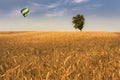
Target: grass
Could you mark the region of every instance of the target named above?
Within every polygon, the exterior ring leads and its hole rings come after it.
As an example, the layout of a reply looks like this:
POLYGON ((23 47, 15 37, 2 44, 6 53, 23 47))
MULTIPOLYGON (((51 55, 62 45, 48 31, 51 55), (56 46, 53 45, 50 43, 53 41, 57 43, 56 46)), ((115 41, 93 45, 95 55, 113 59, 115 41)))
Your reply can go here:
POLYGON ((0 80, 120 80, 120 33, 110 32, 14 32, 16 33, 10 32, 6 33, 2 32, 0 34, 0 80))

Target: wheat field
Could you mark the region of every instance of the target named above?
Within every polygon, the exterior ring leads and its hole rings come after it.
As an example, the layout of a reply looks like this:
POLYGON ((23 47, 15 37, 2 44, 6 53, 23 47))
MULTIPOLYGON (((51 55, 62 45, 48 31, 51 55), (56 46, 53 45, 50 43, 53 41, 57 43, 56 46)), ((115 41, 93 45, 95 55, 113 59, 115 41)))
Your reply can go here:
POLYGON ((0 80, 120 80, 120 33, 114 32, 0 32, 0 80))

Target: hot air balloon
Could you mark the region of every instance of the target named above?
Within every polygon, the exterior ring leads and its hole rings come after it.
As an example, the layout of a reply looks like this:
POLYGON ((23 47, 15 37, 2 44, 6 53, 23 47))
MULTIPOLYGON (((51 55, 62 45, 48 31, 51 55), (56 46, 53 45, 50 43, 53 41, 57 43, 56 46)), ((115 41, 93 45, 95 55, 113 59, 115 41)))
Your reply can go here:
POLYGON ((21 13, 24 17, 28 16, 29 9, 27 8, 23 8, 21 11, 21 13))

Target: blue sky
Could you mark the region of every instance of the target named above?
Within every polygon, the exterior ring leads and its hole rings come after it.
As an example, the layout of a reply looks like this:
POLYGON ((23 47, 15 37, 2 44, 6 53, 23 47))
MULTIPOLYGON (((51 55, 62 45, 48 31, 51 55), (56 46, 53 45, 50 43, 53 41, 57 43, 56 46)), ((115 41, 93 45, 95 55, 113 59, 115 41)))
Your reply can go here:
POLYGON ((76 15, 77 14, 83 14, 85 18, 85 24, 83 30, 84 31, 107 31, 116 32, 120 32, 120 0, 0 0, 0 31, 78 31, 73 28, 72 19, 72 17, 76 15), (30 9, 29 16, 28 16, 25 18, 21 15, 20 10, 23 8, 28 8, 30 9))

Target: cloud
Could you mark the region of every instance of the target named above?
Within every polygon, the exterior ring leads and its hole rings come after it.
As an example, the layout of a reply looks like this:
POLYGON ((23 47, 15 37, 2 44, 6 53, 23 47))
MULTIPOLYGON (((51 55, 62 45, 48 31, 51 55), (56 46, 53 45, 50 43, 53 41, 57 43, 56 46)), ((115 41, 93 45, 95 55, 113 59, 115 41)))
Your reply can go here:
POLYGON ((29 12, 34 13, 41 11, 45 12, 46 11, 50 10, 51 9, 52 10, 54 8, 58 8, 56 7, 61 6, 61 3, 54 3, 46 5, 47 4, 40 4, 33 2, 28 2, 28 5, 26 7, 30 8, 31 11, 29 12))
POLYGON ((80 3, 90 1, 88 0, 66 0, 62 3, 64 4, 75 3, 80 3))
POLYGON ((86 9, 95 9, 103 6, 103 4, 94 4, 92 5, 88 5, 87 4, 86 9))
POLYGON ((40 4, 33 2, 28 2, 29 5, 25 6, 29 8, 30 8, 30 13, 35 13, 39 12, 41 16, 42 15, 47 16, 47 17, 60 16, 64 15, 66 11, 65 9, 61 10, 59 9, 61 9, 60 6, 65 5, 61 2, 57 2, 59 1, 49 4, 40 4), (40 13, 41 12, 43 13, 40 13))
POLYGON ((37 7, 41 6, 40 5, 40 4, 33 2, 29 4, 32 6, 37 7))
POLYGON ((92 5, 92 7, 102 7, 104 5, 102 4, 96 4, 92 5))
POLYGON ((87 2, 89 0, 71 0, 75 3, 87 2))
POLYGON ((24 6, 30 9, 30 13, 35 13, 39 11, 40 10, 42 10, 46 8, 46 5, 40 4, 33 2, 28 2, 28 5, 24 6))
POLYGON ((54 3, 47 6, 49 8, 53 8, 57 7, 61 5, 60 3, 54 3))
POLYGON ((62 16, 66 13, 66 10, 59 10, 61 11, 56 11, 48 13, 45 14, 45 16, 49 17, 62 16))

